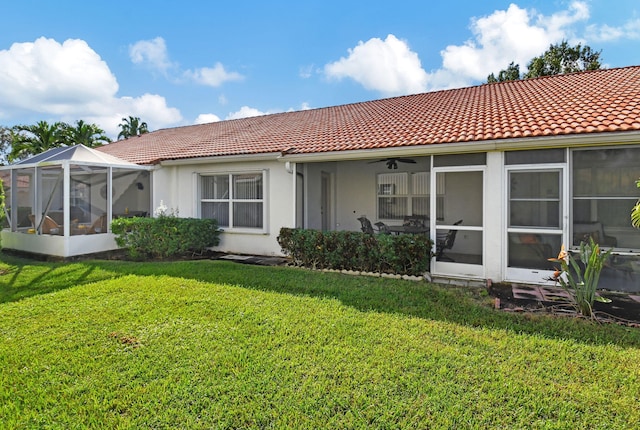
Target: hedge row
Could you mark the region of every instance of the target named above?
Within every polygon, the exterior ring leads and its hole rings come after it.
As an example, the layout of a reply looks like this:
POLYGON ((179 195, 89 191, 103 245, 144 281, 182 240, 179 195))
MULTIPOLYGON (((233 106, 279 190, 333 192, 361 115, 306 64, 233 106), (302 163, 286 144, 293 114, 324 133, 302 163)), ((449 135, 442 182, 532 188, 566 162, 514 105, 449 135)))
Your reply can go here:
POLYGON ((116 235, 115 239, 118 246, 126 248, 130 257, 134 259, 175 257, 198 254, 203 252, 209 247, 218 245, 220 232, 216 220, 208 219, 182 218, 170 216, 163 216, 156 218, 145 218, 139 217, 114 219, 111 225, 112 232, 116 235))
POLYGON ((420 276, 429 270, 429 266, 432 255, 432 242, 427 236, 405 234, 396 236, 383 234, 377 235, 366 234, 361 232, 343 231, 322 232, 317 230, 282 228, 278 237, 278 241, 284 253, 292 258, 294 264, 299 266, 317 269, 330 269, 402 274, 420 276))

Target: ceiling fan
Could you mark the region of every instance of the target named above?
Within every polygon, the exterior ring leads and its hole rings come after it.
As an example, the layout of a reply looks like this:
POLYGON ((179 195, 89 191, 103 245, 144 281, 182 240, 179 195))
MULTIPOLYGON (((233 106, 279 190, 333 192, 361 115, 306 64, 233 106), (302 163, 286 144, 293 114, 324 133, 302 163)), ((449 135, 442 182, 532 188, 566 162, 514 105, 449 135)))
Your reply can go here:
POLYGON ((415 164, 416 162, 415 160, 408 158, 387 158, 383 159, 369 162, 369 164, 380 162, 385 162, 388 169, 397 169, 398 167, 398 162, 403 163, 408 163, 415 164))

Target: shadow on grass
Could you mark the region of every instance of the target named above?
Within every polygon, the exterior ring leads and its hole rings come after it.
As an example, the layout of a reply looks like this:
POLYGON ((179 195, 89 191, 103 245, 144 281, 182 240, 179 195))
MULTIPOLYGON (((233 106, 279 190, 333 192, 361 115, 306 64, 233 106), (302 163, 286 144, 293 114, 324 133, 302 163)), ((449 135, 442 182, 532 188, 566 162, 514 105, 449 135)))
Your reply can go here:
POLYGON ((338 300, 345 305, 361 310, 398 314, 459 324, 472 327, 506 330, 510 332, 564 339, 572 339, 579 342, 602 345, 613 344, 628 347, 640 347, 640 330, 611 324, 603 324, 576 318, 545 315, 515 314, 494 310, 488 297, 482 295, 483 289, 445 287, 419 282, 406 281, 318 272, 295 268, 254 266, 230 262, 205 260, 150 264, 144 263, 101 261, 91 262, 98 268, 116 273, 149 276, 165 275, 199 280, 214 283, 235 285, 250 289, 290 294, 301 296, 329 298, 338 300))
POLYGON ((561 339, 571 339, 579 342, 600 345, 614 344, 627 347, 640 347, 640 330, 611 324, 604 324, 568 317, 555 317, 544 315, 512 314, 492 309, 489 297, 482 297, 482 289, 445 287, 419 282, 406 281, 318 272, 295 268, 254 266, 230 262, 209 260, 165 262, 92 261, 69 263, 46 263, 3 255, 4 273, 0 278, 0 303, 15 301, 36 295, 45 294, 83 284, 127 275, 152 276, 164 275, 221 284, 237 285, 244 288, 310 297, 330 298, 361 311, 397 314, 482 328, 505 330, 511 332, 561 339))
POLYGON ((0 272, 0 303, 15 302, 30 297, 62 290, 89 282, 94 282, 99 280, 113 278, 113 273, 107 272, 96 275, 96 266, 77 263, 60 263, 42 262, 3 254, 1 260, 4 264, 0 272))

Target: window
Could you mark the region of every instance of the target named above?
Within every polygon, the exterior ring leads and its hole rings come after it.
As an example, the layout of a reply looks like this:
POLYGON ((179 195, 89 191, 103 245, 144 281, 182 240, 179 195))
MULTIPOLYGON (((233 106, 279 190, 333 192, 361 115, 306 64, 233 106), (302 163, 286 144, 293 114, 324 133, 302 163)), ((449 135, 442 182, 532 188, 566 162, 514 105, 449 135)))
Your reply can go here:
POLYGON ((565 149, 558 149, 526 150, 514 151, 509 151, 505 152, 505 164, 510 165, 535 164, 560 163, 565 163, 565 149))
POLYGON ((509 176, 509 227, 516 227, 525 228, 529 227, 540 228, 561 229, 562 200, 561 191, 561 171, 549 169, 532 171, 510 171, 509 176))
POLYGON ((572 232, 573 245, 577 245, 589 236, 603 246, 633 249, 640 249, 640 232, 630 226, 630 212, 638 197, 638 189, 635 183, 639 176, 638 169, 640 162, 640 148, 622 148, 618 149, 605 149, 573 151, 573 202, 572 213, 573 217, 572 232))
POLYGON ((377 176, 377 184, 378 218, 383 219, 402 219, 406 216, 413 215, 429 216, 429 172, 422 172, 408 173, 404 172, 402 173, 382 173, 377 176))
POLYGON ((486 165, 486 153, 469 153, 465 154, 456 154, 438 155, 434 157, 434 167, 446 167, 461 166, 482 165, 486 165))
POLYGON ((235 228, 264 228, 264 176, 263 172, 253 173, 208 175, 201 175, 201 217, 216 219, 220 227, 235 228))

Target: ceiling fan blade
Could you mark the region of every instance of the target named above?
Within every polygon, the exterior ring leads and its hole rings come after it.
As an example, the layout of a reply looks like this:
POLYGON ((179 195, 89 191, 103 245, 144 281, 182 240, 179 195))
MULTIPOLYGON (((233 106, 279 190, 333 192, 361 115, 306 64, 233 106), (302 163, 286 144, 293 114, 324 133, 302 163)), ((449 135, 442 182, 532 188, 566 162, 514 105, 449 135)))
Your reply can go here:
POLYGON ((413 159, 407 158, 396 158, 395 160, 399 162, 405 163, 409 163, 414 164, 417 162, 413 159))

